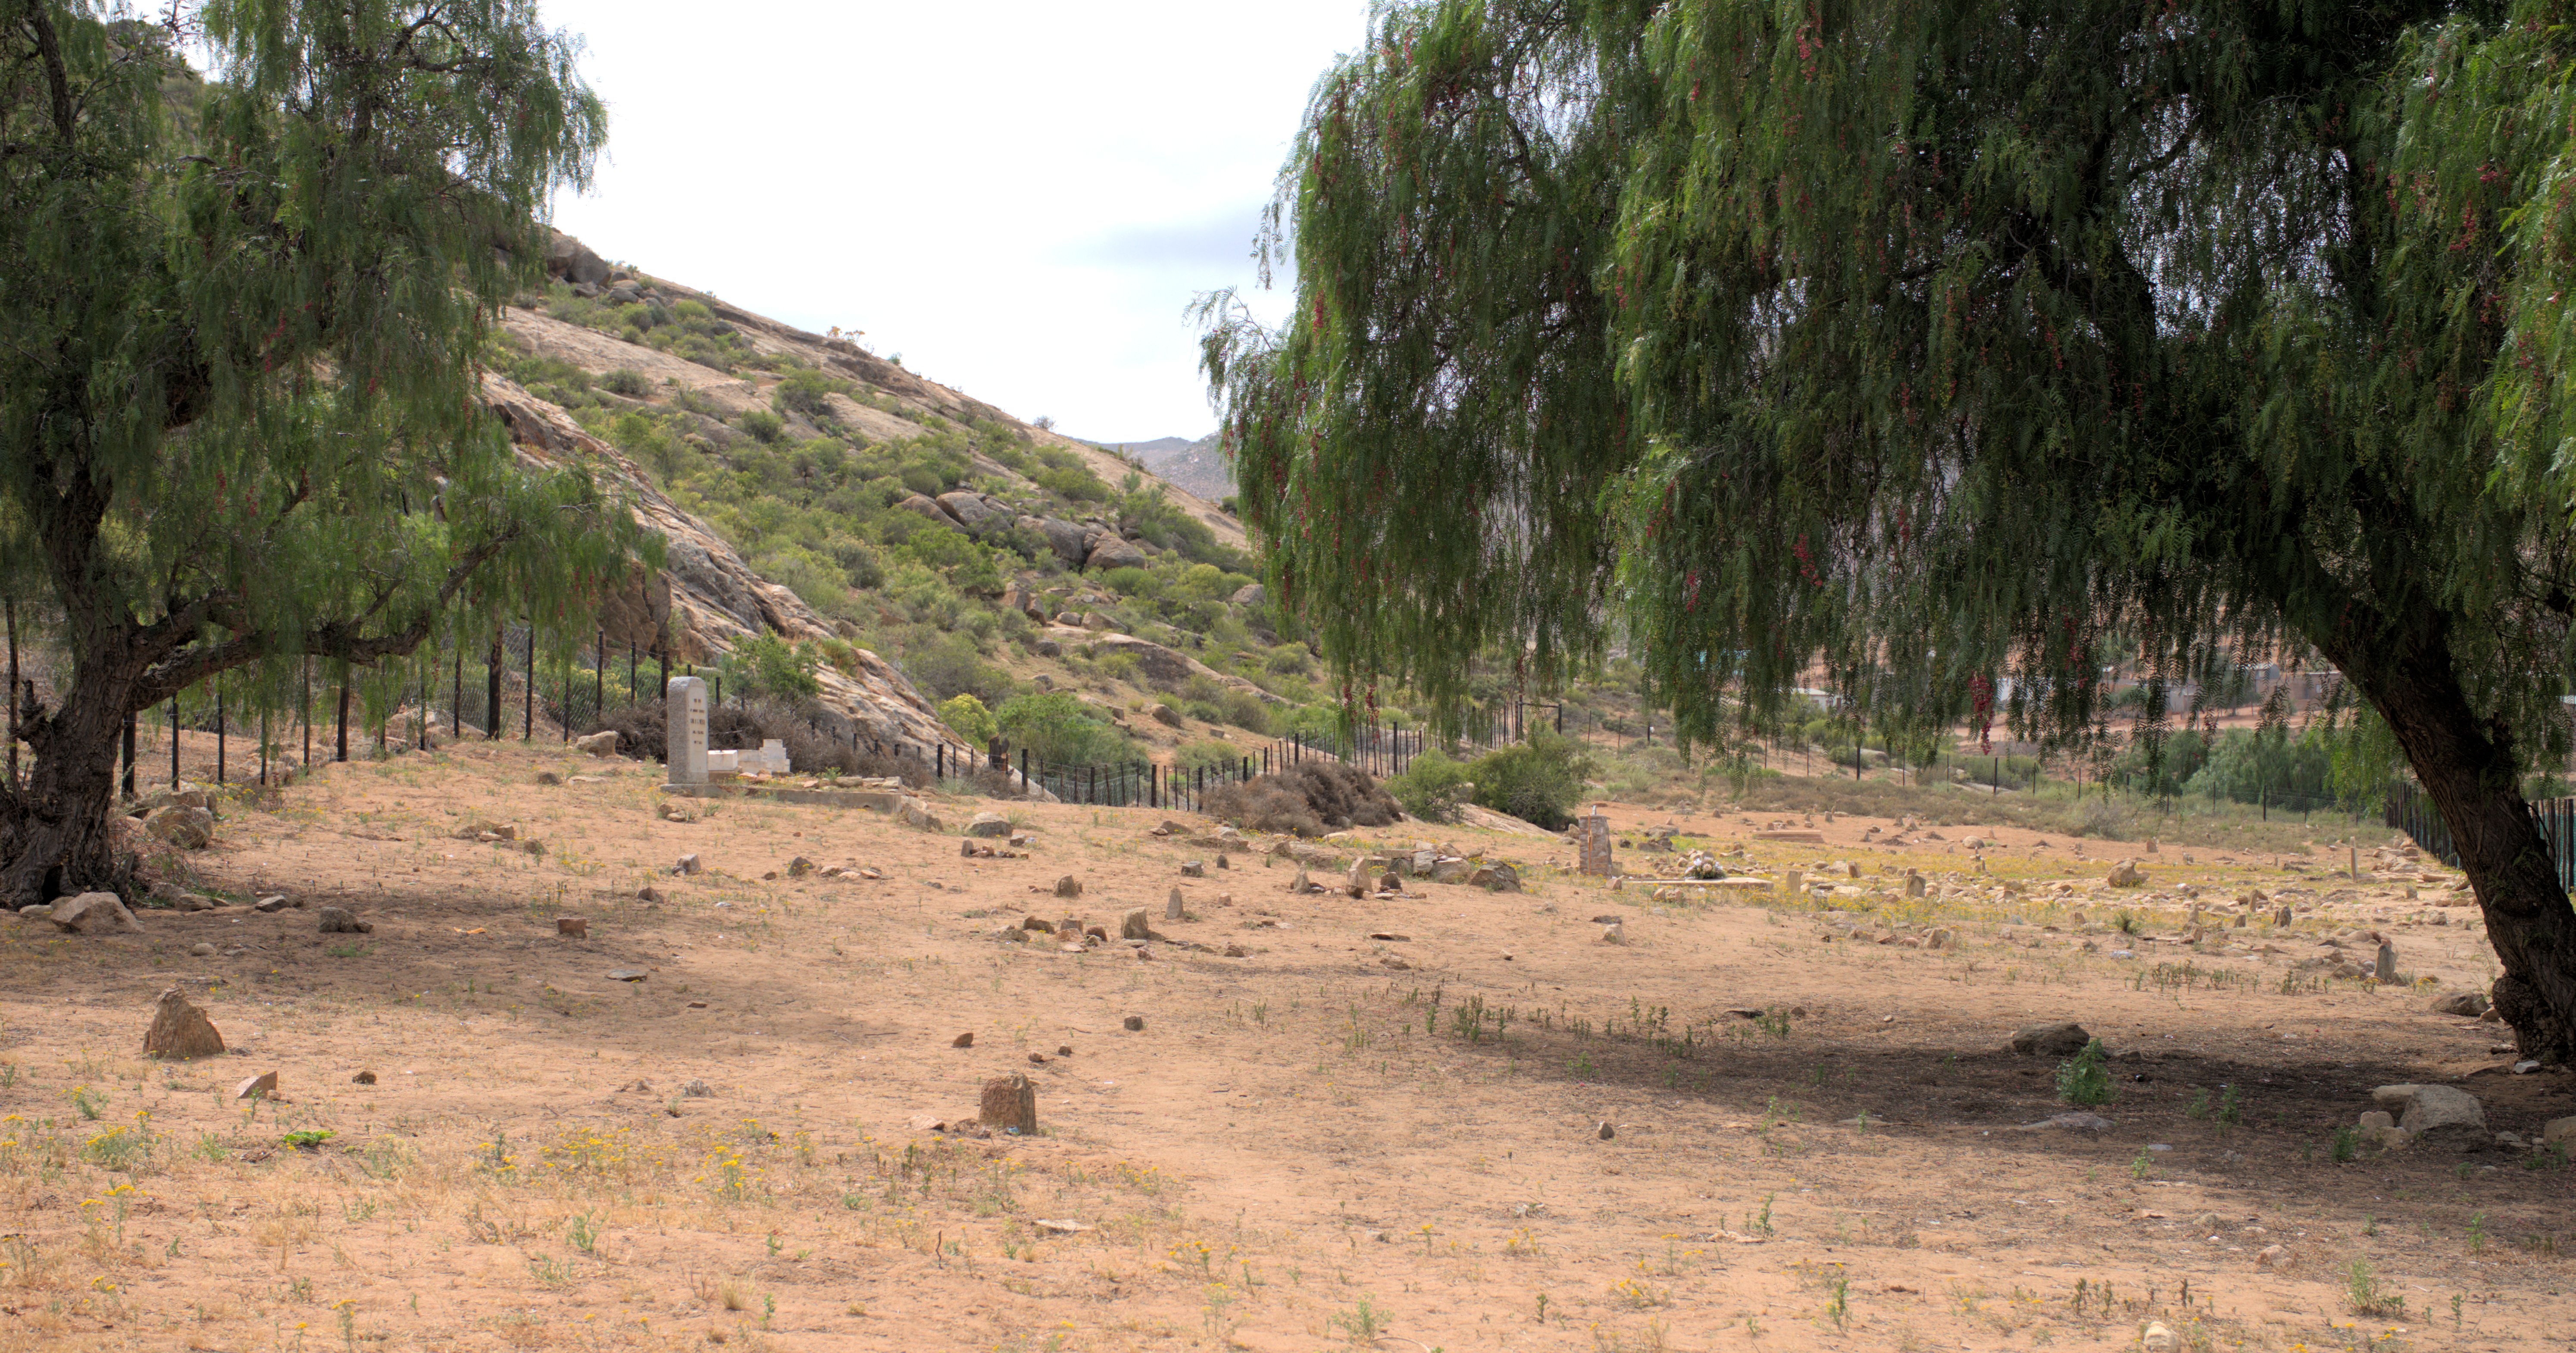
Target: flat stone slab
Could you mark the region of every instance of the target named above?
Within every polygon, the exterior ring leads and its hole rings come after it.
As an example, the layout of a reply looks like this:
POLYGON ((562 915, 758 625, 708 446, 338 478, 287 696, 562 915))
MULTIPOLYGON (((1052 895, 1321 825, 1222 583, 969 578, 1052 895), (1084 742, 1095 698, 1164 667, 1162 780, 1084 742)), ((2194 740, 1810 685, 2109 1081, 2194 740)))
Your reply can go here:
POLYGON ((662 792, 676 796, 704 799, 729 798, 757 798, 779 802, 891 813, 910 796, 883 789, 806 789, 794 786, 777 786, 739 781, 726 783, 683 784, 667 783, 660 786, 662 792))
POLYGON ((1631 876, 1630 882, 1651 887, 1672 887, 1701 888, 1725 891, 1754 892, 1770 892, 1778 886, 1774 880, 1764 878, 1739 876, 1720 879, 1668 879, 1631 876))

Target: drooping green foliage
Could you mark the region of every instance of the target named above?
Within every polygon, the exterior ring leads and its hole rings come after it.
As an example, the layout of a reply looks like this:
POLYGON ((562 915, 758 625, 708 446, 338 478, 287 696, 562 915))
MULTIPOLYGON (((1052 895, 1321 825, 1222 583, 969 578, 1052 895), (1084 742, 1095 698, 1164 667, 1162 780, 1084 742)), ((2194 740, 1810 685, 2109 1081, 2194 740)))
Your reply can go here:
POLYGON ((2450 4, 2393 0, 1909 0, 1790 7, 1742 0, 1427 0, 1385 9, 1371 41, 1321 80, 1283 178, 1275 242, 1296 264, 1297 304, 1276 334, 1212 298, 1205 355, 1245 502, 1285 604, 1306 614, 1354 699, 1391 672, 1453 708, 1471 658, 1500 649, 1541 682, 1617 640, 1638 658, 1686 740, 1719 741, 1772 714, 1819 671, 1891 747, 1966 720, 2081 743, 2103 728, 2105 664, 2122 657, 2150 682, 2141 732, 2161 736, 2165 688, 2274 654, 2333 665, 2354 688, 2361 745, 2401 750, 2472 851, 2528 1045, 2576 1052, 2576 924, 2520 809, 2519 773, 2567 751, 2559 709, 2576 588, 2562 380, 2575 355, 2563 298, 2575 254, 2569 76, 2576 40, 2565 0, 2450 4))
POLYGON ((574 74, 575 43, 542 27, 529 1, 209 0, 172 9, 175 28, 120 18, 93 0, 0 0, 0 586, 34 610, 70 659, 70 682, 53 707, 23 710, 38 767, 0 824, 0 892, 14 899, 108 871, 100 841, 115 732, 131 712, 222 671, 303 653, 363 664, 410 652, 456 599, 553 620, 552 609, 629 567, 636 532, 580 469, 529 473, 479 400, 476 365, 499 301, 537 276, 546 237, 535 221, 556 186, 583 181, 604 133, 601 106, 574 74), (184 64, 183 49, 212 56, 211 79, 184 64))

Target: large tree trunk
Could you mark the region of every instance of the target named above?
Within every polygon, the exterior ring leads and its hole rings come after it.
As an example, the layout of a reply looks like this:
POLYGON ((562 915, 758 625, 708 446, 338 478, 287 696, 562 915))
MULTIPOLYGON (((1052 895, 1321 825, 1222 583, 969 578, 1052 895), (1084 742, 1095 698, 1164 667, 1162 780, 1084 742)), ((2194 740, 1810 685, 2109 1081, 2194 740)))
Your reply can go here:
POLYGON ((112 820, 118 750, 141 666, 121 654, 76 654, 72 685, 49 715, 28 704, 21 713, 23 731, 35 754, 31 776, 15 795, 0 788, 0 904, 21 907, 84 891, 114 891, 130 898, 135 885, 134 860, 117 852, 112 820))
POLYGON ((2521 789, 2511 734, 2502 724, 2481 722, 2460 682, 2447 641, 2447 622, 2430 606, 2415 619, 2366 638, 2344 631, 2341 643, 2319 644, 2385 719, 2427 794, 2441 813, 2485 917, 2489 938, 2504 968, 2491 993, 2502 1019, 2514 1029, 2523 1055, 2558 1062, 2576 1059, 2576 914, 2521 789))

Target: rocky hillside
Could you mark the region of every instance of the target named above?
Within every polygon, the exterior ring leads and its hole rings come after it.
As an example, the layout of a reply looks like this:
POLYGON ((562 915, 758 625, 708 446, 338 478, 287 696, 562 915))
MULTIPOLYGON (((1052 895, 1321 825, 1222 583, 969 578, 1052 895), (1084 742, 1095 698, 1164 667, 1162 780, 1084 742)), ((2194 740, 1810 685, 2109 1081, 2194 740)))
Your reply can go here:
POLYGON ((1101 444, 1130 459, 1159 478, 1206 501, 1222 503, 1237 492, 1232 473, 1218 450, 1218 433, 1195 439, 1169 437, 1141 443, 1101 444))
POLYGON ((548 265, 553 284, 507 310, 486 397, 532 460, 585 457, 631 488, 641 520, 669 541, 668 569, 611 605, 611 636, 646 643, 667 632, 680 659, 703 663, 784 649, 820 683, 822 706, 882 739, 974 745, 994 729, 1057 760, 1215 760, 1300 724, 1321 725, 1311 654, 1281 637, 1253 573, 1241 524, 1208 498, 1101 447, 1035 427, 836 336, 800 331, 670 279, 611 262, 559 235, 548 265))

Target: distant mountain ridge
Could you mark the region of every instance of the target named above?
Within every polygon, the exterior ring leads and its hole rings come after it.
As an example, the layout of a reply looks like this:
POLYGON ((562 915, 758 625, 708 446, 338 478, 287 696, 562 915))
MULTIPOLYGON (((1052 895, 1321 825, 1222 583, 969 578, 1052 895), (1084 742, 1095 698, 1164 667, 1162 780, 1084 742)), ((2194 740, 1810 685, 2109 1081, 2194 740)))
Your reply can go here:
POLYGON ((1236 487, 1229 467, 1225 463, 1219 448, 1219 434, 1213 433, 1194 440, 1178 437, 1166 437, 1144 442, 1115 443, 1092 442, 1110 451, 1132 454, 1154 475, 1202 499, 1217 502, 1236 494, 1236 487))

